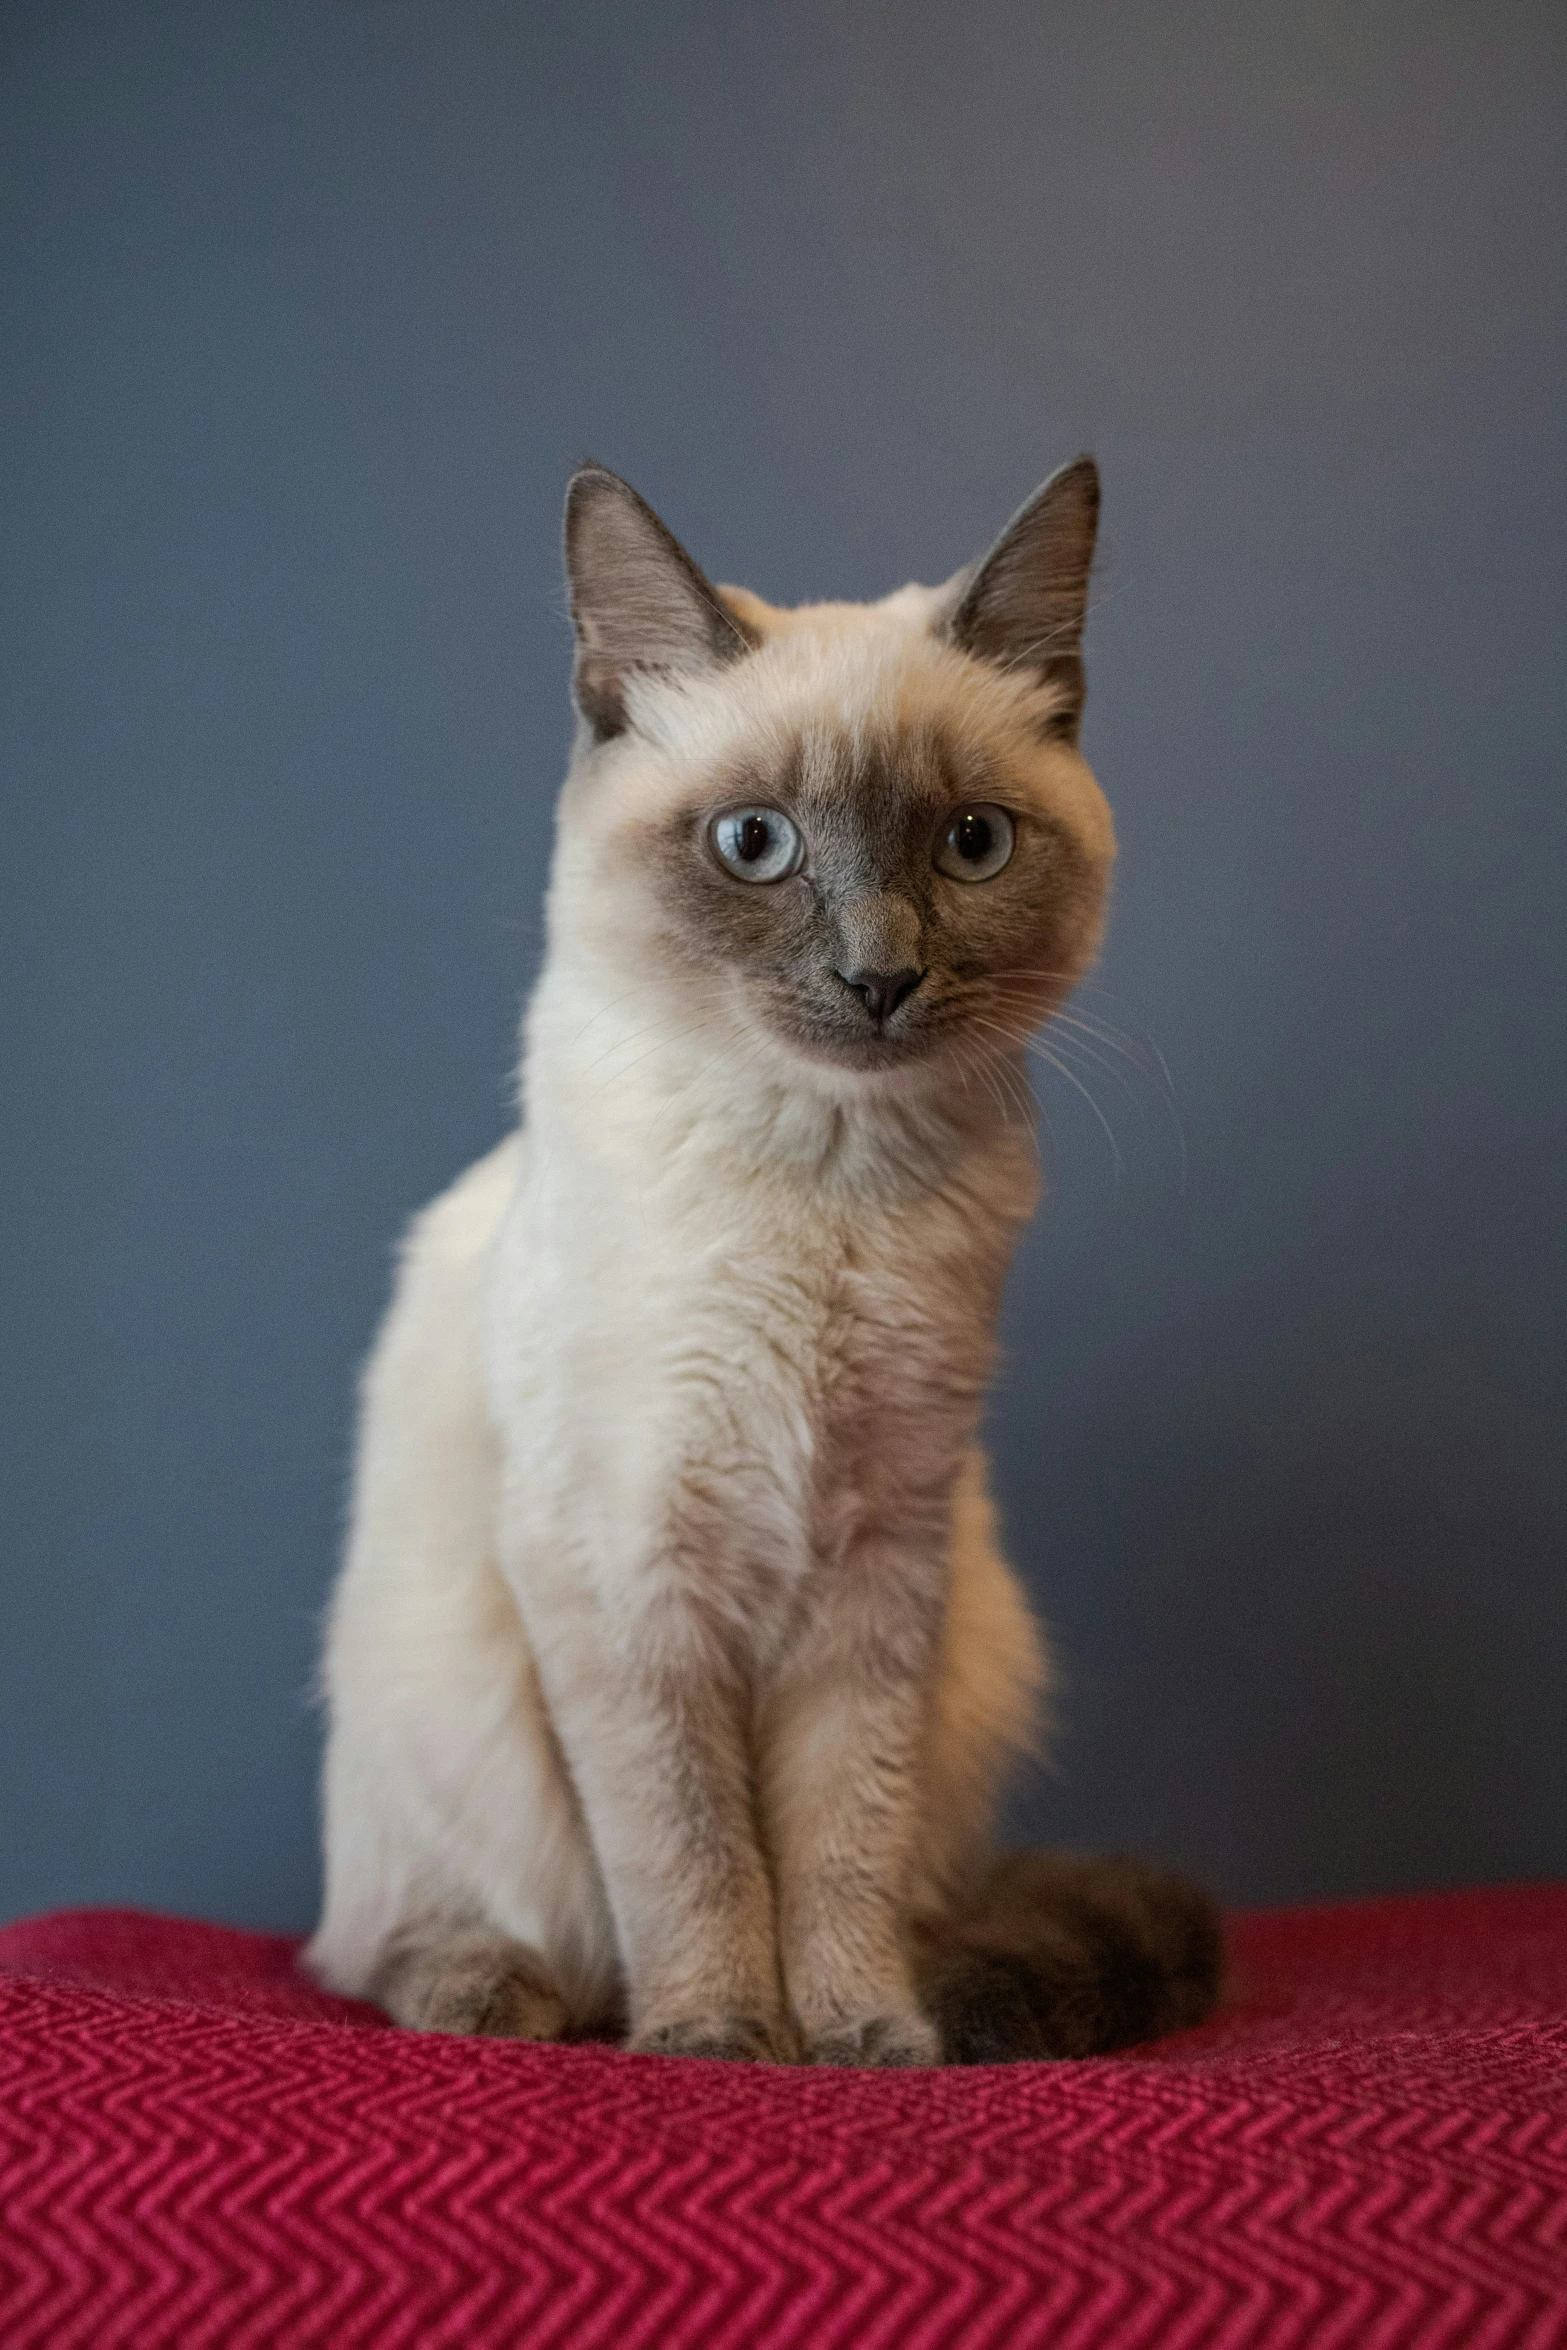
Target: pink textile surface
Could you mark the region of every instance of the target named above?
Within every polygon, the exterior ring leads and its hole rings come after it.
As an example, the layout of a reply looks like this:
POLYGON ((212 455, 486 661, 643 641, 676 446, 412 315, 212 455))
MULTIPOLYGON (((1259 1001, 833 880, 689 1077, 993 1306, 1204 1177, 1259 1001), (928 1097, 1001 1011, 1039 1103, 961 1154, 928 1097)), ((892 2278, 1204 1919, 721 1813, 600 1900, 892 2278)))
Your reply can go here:
POLYGON ((0 1928, 0 2343, 8 2350, 241 2350, 613 2345, 613 2350, 1197 2349, 1490 2350, 1567 2345, 1567 1886, 1373 1901, 1234 1919, 1232 1997, 1211 2025, 1124 2058, 885 2074, 747 2067, 410 2035, 301 1981, 287 1940, 126 1912, 72 1913, 0 1928))

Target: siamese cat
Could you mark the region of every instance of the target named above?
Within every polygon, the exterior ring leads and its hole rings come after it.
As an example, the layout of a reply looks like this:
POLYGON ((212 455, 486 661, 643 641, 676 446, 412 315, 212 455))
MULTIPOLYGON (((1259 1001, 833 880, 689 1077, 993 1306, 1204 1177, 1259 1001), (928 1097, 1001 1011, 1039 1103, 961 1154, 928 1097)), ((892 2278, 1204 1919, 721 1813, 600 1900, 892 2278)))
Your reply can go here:
POLYGON ((1030 1742, 1049 1673, 1040 1634, 1000 1549, 978 1429, 1007 1263, 1040 1181, 1023 1049, 1096 955, 1115 846, 1108 807, 1078 747, 1084 618, 1100 491, 1094 462, 1080 457, 1031 497, 986 558, 942 587, 787 610, 710 581, 627 483, 591 464, 571 480, 564 519, 578 725, 557 819, 544 965, 525 1018, 520 1127, 415 1220, 365 1377, 349 1540, 326 1639, 325 1910, 308 1959, 320 1979, 416 2028, 541 2039, 609 2031, 665 2055, 882 2066, 1088 2052, 1200 2018, 1215 1995, 1218 1930, 1202 1895, 1134 1864, 992 1853, 992 1815, 1007 1766, 1030 1742))

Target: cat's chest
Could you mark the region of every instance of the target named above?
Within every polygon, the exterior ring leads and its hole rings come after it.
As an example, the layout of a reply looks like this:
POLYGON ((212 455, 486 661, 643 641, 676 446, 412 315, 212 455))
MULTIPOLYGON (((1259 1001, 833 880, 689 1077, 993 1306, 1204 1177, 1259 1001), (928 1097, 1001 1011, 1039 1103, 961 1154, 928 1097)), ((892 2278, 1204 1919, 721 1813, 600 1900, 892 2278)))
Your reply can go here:
POLYGON ((856 1510, 938 1509, 972 1430, 991 1362, 995 1314, 1012 1222, 965 1194, 898 1201, 826 1201, 778 1181, 687 1197, 631 1188, 619 1198, 583 1183, 528 1195, 528 1217, 514 1219, 498 1300, 501 1415, 518 1490, 550 1514, 601 1523, 605 1544, 716 1508, 743 1549, 783 1567, 840 1549, 856 1510))
POLYGON ((865 1458, 916 1460, 944 1451, 948 1429, 968 1426, 989 1368, 1003 1255, 994 1232, 980 1231, 940 1198, 905 1207, 822 1208, 779 1197, 727 1212, 711 1207, 700 1223, 671 1238, 662 1265, 647 1257, 636 1304, 615 1310, 629 1360, 641 1364, 643 1396, 660 1399, 670 1439, 713 1448, 737 1472, 754 1463, 796 1489, 820 1490, 836 1477, 860 1478, 865 1458))
POLYGON ((993 1320, 988 1269, 968 1260, 965 1281, 922 1218, 909 1229, 794 1231, 787 1244, 757 1228, 730 1236, 670 1288, 660 1314, 640 1322, 639 1438, 612 1473, 636 1523, 707 1523, 715 1506, 728 1573, 754 1572, 759 1624, 775 1597, 818 1568, 838 1572, 868 1528, 903 1537, 943 1536, 951 1486, 974 1426, 990 1364, 993 1320))

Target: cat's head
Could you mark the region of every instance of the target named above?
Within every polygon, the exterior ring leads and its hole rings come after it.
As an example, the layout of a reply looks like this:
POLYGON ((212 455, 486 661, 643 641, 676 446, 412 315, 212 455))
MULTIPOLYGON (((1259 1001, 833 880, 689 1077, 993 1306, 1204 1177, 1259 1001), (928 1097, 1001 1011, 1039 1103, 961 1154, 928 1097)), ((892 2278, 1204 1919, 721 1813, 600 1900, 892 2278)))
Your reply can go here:
POLYGON ((587 465, 572 479, 566 505, 566 564, 576 638, 577 745, 561 811, 550 920, 555 945, 720 1027, 733 1023, 823 1070, 884 1071, 1029 1031, 1062 999, 1097 949, 1114 846, 1108 807, 1076 744, 1083 694, 1081 642, 1098 509, 1098 471, 1081 457, 1037 490, 982 560, 939 589, 905 588, 877 604, 773 608, 746 590, 714 587, 637 494, 610 471, 587 465))

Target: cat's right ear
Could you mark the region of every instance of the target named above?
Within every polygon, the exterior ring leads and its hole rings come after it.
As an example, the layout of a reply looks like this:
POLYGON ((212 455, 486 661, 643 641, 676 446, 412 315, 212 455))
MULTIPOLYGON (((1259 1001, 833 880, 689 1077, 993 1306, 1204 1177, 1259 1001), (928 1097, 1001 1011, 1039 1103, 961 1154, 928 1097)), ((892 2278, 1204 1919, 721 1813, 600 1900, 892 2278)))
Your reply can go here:
POLYGON ((564 531, 565 563, 577 645, 573 681, 576 703, 598 741, 623 733, 628 726, 626 688, 637 673, 694 674, 745 655, 760 638, 730 607, 645 501, 620 476, 592 463, 576 471, 567 490, 564 531))

